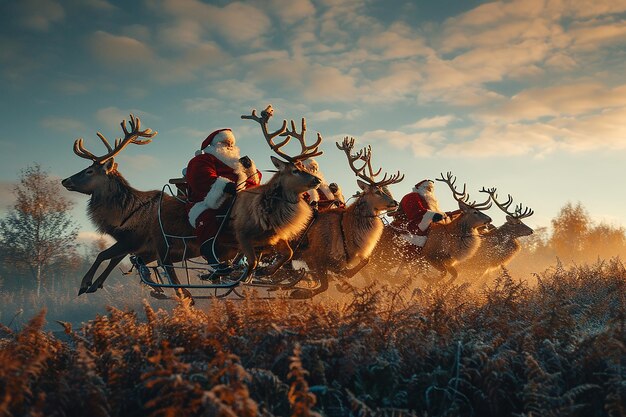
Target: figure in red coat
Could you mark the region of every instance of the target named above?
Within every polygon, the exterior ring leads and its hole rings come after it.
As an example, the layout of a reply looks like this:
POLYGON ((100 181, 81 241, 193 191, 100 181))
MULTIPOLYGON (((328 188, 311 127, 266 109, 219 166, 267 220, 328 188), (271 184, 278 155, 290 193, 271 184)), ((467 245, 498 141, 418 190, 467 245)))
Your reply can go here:
POLYGON ((313 158, 309 158, 303 162, 304 169, 308 172, 319 177, 322 181, 318 188, 307 191, 304 196, 305 200, 315 207, 317 207, 321 210, 332 208, 345 207, 345 199, 339 186, 335 183, 328 184, 319 168, 318 162, 313 158))
POLYGON ((433 222, 440 222, 458 212, 444 212, 440 210, 438 201, 434 193, 434 182, 430 180, 422 180, 415 185, 412 192, 404 196, 400 203, 400 208, 395 215, 392 225, 396 228, 407 232, 400 233, 402 239, 418 247, 423 247, 426 242, 430 227, 433 222))
POLYGON ((235 137, 231 129, 221 129, 213 132, 202 142, 201 149, 190 161, 184 173, 188 186, 188 203, 187 207, 190 224, 195 228, 196 237, 201 243, 201 253, 211 265, 218 264, 219 255, 215 253, 212 240, 215 236, 219 228, 221 220, 217 215, 224 212, 226 208, 225 202, 238 191, 261 184, 261 174, 256 168, 252 160, 246 156, 240 158, 240 151, 236 144, 235 137))

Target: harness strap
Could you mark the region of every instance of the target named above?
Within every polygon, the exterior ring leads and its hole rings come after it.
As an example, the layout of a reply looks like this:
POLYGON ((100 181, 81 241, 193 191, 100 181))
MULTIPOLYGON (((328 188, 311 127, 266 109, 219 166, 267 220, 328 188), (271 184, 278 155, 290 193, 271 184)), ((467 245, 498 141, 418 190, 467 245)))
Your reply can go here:
POLYGON ((347 246, 345 233, 343 225, 343 221, 344 213, 346 212, 341 212, 340 217, 340 228, 343 246, 346 262, 347 263, 349 263, 350 259, 347 246))

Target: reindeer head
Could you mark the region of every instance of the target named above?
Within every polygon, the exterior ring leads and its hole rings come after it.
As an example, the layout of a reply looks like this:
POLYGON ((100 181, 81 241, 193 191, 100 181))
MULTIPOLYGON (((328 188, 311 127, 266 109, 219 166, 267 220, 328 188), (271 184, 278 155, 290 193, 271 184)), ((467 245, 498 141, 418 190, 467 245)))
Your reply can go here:
POLYGON ((282 188, 286 193, 301 194, 308 190, 316 188, 322 183, 320 178, 308 172, 303 166, 302 161, 323 154, 318 149, 322 141, 322 137, 318 132, 316 142, 311 145, 306 145, 305 137, 306 131, 306 123, 304 118, 302 118, 301 125, 301 131, 297 132, 295 126, 295 122, 291 119, 291 129, 287 129, 287 121, 283 120, 282 127, 273 132, 268 132, 268 122, 273 114, 273 107, 269 105, 261 113, 261 117, 257 116, 255 108, 250 115, 242 115, 241 119, 248 119, 256 121, 261 127, 264 136, 271 149, 286 161, 284 161, 273 156, 271 158, 272 162, 278 171, 272 180, 278 182, 282 188), (301 151, 299 155, 293 156, 288 155, 281 150, 291 139, 293 136, 301 143, 301 151), (277 136, 286 137, 281 141, 275 144, 274 140, 277 136))
POLYGON ((441 178, 437 178, 436 180, 446 183, 453 193, 453 198, 457 201, 462 214, 463 221, 472 229, 491 223, 492 219, 482 211, 489 209, 491 206, 491 202, 489 198, 484 203, 469 202, 469 196, 466 192, 466 185, 464 184, 462 193, 458 191, 455 186, 456 178, 451 172, 447 172, 446 177, 441 172, 441 178))
POLYGON ((480 191, 488 194, 496 206, 502 210, 506 215, 506 223, 499 227, 501 231, 513 237, 520 237, 532 235, 535 231, 524 223, 523 223, 522 219, 529 217, 534 214, 533 210, 520 204, 516 205, 514 211, 510 213, 509 208, 513 201, 513 197, 509 194, 506 202, 502 203, 498 201, 497 190, 496 188, 492 188, 486 189, 484 188, 480 191))
POLYGON ((357 182, 358 185, 363 192, 358 197, 357 204, 366 204, 377 214, 383 211, 396 210, 399 204, 393 198, 387 187, 389 185, 400 182, 404 179, 404 175, 400 175, 399 171, 395 174, 388 176, 386 172, 383 179, 379 181, 375 181, 375 177, 380 174, 382 168, 375 172, 372 170, 371 160, 372 152, 370 146, 362 149, 355 154, 351 154, 355 142, 354 138, 345 137, 341 145, 335 143, 339 150, 343 150, 346 155, 349 164, 354 173, 360 178, 357 182), (362 166, 358 167, 354 163, 359 160, 363 162, 362 166), (367 167, 368 173, 364 173, 367 167))
POLYGON ((107 139, 99 132, 96 133, 108 150, 107 154, 98 157, 91 153, 84 147, 82 138, 77 139, 74 144, 74 151, 78 156, 93 161, 92 165, 73 175, 63 180, 62 184, 68 191, 76 191, 84 194, 91 195, 97 190, 103 189, 110 180, 109 175, 119 175, 117 172, 117 164, 113 158, 130 143, 140 145, 144 145, 150 143, 152 139, 138 140, 139 137, 151 138, 158 134, 150 129, 140 130, 140 119, 134 117, 131 113, 129 123, 131 128, 129 132, 126 126, 126 120, 121 121, 121 126, 125 134, 124 138, 117 138, 115 141, 115 146, 111 147, 107 139))

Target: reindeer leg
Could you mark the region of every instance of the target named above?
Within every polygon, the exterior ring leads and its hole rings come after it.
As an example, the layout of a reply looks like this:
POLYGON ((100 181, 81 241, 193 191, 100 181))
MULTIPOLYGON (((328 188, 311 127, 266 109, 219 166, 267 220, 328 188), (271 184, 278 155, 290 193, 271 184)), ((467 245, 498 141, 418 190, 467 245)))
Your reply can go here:
POLYGON ((90 293, 96 292, 98 288, 103 288, 103 284, 108 276, 117 265, 123 260, 126 255, 125 254, 120 256, 112 258, 109 262, 106 268, 93 283, 85 292, 90 293))
POLYGON ((248 278, 256 268, 258 264, 258 260, 254 249, 254 245, 247 239, 238 236, 237 238, 241 251, 246 257, 248 263, 248 267, 245 279, 248 278))
POLYGON ((447 265, 447 272, 450 273, 451 277, 449 281, 450 282, 452 282, 457 279, 458 275, 458 271, 457 270, 454 266, 450 264, 451 265, 447 265))
POLYGON ((446 275, 448 271, 447 267, 443 261, 437 261, 435 262, 430 262, 430 265, 438 271, 440 272, 440 274, 436 281, 426 275, 428 274, 426 273, 423 274, 422 277, 427 283, 432 284, 441 281, 446 275))
MULTIPOLYGON (((126 256, 129 252, 127 247, 120 242, 118 242, 97 255, 96 259, 88 271, 82 279, 78 295, 80 295, 88 291, 92 285, 92 279, 101 263, 109 259, 126 256)), ((102 283, 111 271, 107 269, 98 279, 102 278, 102 283)))
POLYGON ((351 278, 364 268, 369 262, 369 258, 365 258, 367 259, 362 259, 359 264, 357 264, 354 268, 350 269, 346 269, 342 274, 346 278, 351 278))
POLYGON ((311 298, 316 295, 324 292, 328 289, 329 285, 328 278, 328 270, 324 267, 323 269, 314 271, 315 276, 319 279, 320 285, 317 289, 312 290, 304 288, 298 288, 291 292, 290 297, 294 299, 306 299, 311 298))
POLYGON ((286 240, 281 240, 276 244, 276 248, 280 255, 278 259, 271 265, 267 267, 264 275, 271 276, 275 273, 287 262, 291 259, 293 255, 293 251, 289 244, 286 240))

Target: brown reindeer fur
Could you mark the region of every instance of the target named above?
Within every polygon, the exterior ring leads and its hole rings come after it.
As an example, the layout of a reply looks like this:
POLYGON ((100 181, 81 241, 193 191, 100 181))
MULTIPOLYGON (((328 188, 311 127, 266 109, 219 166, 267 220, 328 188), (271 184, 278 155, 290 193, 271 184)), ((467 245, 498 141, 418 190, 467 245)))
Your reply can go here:
POLYGON ((470 276, 471 279, 477 279, 482 277, 494 270, 509 263, 517 254, 520 250, 522 245, 516 240, 520 237, 531 235, 534 231, 520 220, 514 219, 507 216, 507 221, 502 225, 482 235, 482 242, 479 248, 473 256, 458 264, 458 268, 470 276))
MULTIPOLYGON (((160 191, 140 191, 133 188, 116 169, 116 165, 112 159, 103 165, 96 163, 80 172, 62 181, 63 185, 69 190, 91 195, 87 209, 90 218, 100 232, 108 234, 116 240, 115 244, 98 255, 93 265, 82 279, 79 294, 86 292, 94 292, 101 287, 114 267, 128 254, 135 254, 147 263, 160 259, 165 265, 182 260, 184 246, 180 239, 172 239, 169 254, 160 226, 158 213, 161 195, 160 191), (92 284, 92 280, 100 264, 110 259, 108 266, 92 284)), ((183 203, 168 195, 162 195, 161 216, 166 233, 177 236, 193 236, 194 232, 187 219, 183 203)), ((185 258, 199 256, 199 250, 194 240, 189 240, 185 258)), ((171 270, 172 279, 176 281, 175 273, 171 270)))
POLYGON ((490 222, 491 218, 479 210, 460 202, 458 203, 462 212, 447 223, 433 223, 424 247, 420 251, 398 235, 403 232, 386 227, 383 232, 380 243, 372 255, 374 266, 366 272, 366 276, 371 272, 378 274, 385 274, 400 262, 412 266, 423 267, 422 260, 426 262, 441 272, 441 279, 449 272, 454 280, 459 275, 454 265, 472 256, 477 251, 481 244, 481 238, 476 228, 490 222))
POLYGON ((454 267, 458 263, 472 256, 478 249, 481 243, 481 238, 477 230, 477 228, 491 222, 491 218, 479 210, 460 202, 459 207, 462 213, 448 223, 437 224, 433 224, 427 240, 421 252, 425 260, 442 273, 441 278, 445 277, 446 273, 450 273, 453 279, 457 278, 458 273, 454 267))
POLYGON ((258 262, 255 247, 263 247, 274 246, 281 256, 265 273, 271 275, 292 257, 293 253, 288 241, 293 240, 303 232, 310 221, 313 214, 312 210, 302 197, 302 193, 307 190, 318 186, 320 182, 319 178, 298 168, 295 164, 284 162, 272 157, 272 161, 278 170, 268 183, 240 192, 234 204, 231 214, 231 226, 240 248, 249 261, 248 275, 254 270, 258 262))
POLYGON ((381 236, 384 228, 381 220, 377 217, 383 210, 387 210, 397 207, 398 203, 390 196, 381 191, 379 187, 372 187, 359 181, 360 185, 364 191, 354 203, 346 208, 335 209, 321 212, 307 233, 308 246, 302 252, 300 256, 320 281, 321 287, 314 292, 320 293, 328 289, 327 271, 342 272, 365 265, 381 236))

